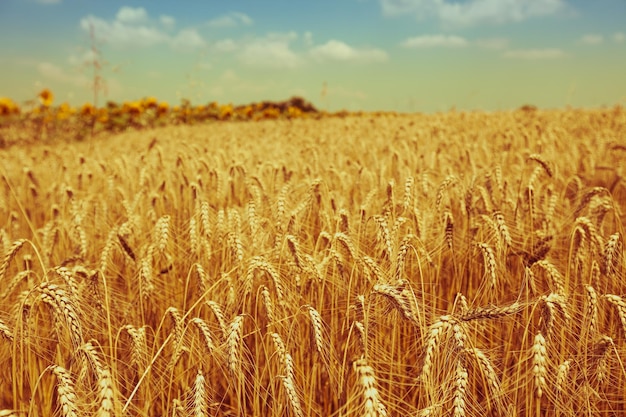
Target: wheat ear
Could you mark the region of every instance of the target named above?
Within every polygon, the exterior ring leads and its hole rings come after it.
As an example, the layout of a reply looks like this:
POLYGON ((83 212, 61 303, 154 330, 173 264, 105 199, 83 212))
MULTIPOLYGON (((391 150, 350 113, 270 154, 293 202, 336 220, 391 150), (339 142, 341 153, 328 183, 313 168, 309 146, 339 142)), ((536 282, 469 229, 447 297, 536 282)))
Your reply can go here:
POLYGON ((222 334, 223 340, 226 340, 229 334, 229 331, 223 311, 219 304, 214 301, 210 300, 206 302, 206 303, 212 310, 217 320, 221 330, 222 334))
POLYGON ((484 259, 484 264, 485 270, 490 280, 490 285, 491 289, 495 289, 497 282, 496 263, 494 251, 488 244, 484 243, 478 243, 477 245, 481 251, 484 259))
POLYGON ((616 307, 622 326, 623 330, 626 336, 626 302, 620 296, 611 294, 605 294, 604 297, 606 299, 616 307))
POLYGON ((81 350, 85 355, 88 361, 95 370, 96 375, 98 379, 97 383, 99 407, 95 417, 110 417, 114 415, 114 389, 111 374, 109 369, 103 365, 100 355, 96 348, 90 340, 82 346, 81 350))
POLYGON ((463 321, 467 321, 485 319, 496 319, 510 315, 516 314, 524 308, 523 304, 516 302, 507 306, 499 307, 496 306, 492 307, 481 307, 473 309, 468 310, 458 318, 463 321))
POLYGON ((295 416, 299 417, 303 417, 303 413, 299 397, 295 388, 295 376, 293 360, 286 348, 282 339, 278 333, 272 333, 271 336, 274 343, 277 354, 282 365, 284 374, 281 377, 288 401, 290 405, 291 409, 295 416))
POLYGON ((597 294, 595 290, 590 284, 585 287, 587 294, 587 303, 588 301, 587 310, 587 314, 589 323, 589 327, 588 334, 592 336, 594 335, 597 327, 598 317, 598 298, 597 294))
POLYGON ((609 355, 611 351, 610 348, 614 346, 614 343, 612 338, 608 336, 602 336, 601 340, 597 343, 594 349, 595 363, 595 371, 598 382, 601 384, 607 381, 609 369, 609 355))
POLYGON ((387 411, 385 406, 380 399, 379 393, 376 384, 374 369, 368 364, 366 359, 362 357, 354 362, 353 367, 358 376, 360 385, 363 392, 363 406, 364 408, 363 417, 383 417, 387 416, 387 411))
POLYGON ((373 288, 373 292, 381 295, 388 299, 396 309, 402 313, 403 317, 414 325, 419 326, 419 321, 414 311, 409 298, 404 291, 404 286, 409 284, 402 280, 401 282, 400 288, 387 284, 375 284, 373 288))
POLYGON ((50 306, 54 313, 56 319, 63 318, 69 331, 71 341, 76 349, 83 345, 83 340, 82 327, 78 317, 77 308, 75 304, 65 290, 54 284, 43 283, 38 287, 39 293, 39 299, 50 306))
POLYGON ((561 363, 558 368, 556 377, 555 388, 558 393, 562 393, 567 382, 571 367, 571 360, 569 359, 561 363))
POLYGON ((456 417, 464 417, 466 414, 466 394, 469 376, 468 372, 463 363, 463 356, 457 358, 456 364, 455 379, 454 404, 453 415, 456 417))
POLYGON ((5 323, 4 321, 0 320, 0 337, 10 342, 12 342, 14 337, 10 329, 5 323))
POLYGON ((61 408, 61 413, 63 417, 78 417, 77 406, 77 399, 72 378, 66 369, 57 365, 55 365, 50 368, 56 377, 57 379, 57 392, 59 404, 61 408))
POLYGON ((242 337, 244 315, 239 315, 233 319, 233 320, 229 326, 227 338, 228 360, 228 367, 232 376, 237 377, 240 364, 240 353, 242 337))
POLYGON ((541 398, 546 387, 547 366, 547 356, 546 341, 541 332, 538 332, 534 339, 534 343, 532 347, 533 361, 533 369, 535 393, 537 398, 541 398))
POLYGON ((190 323, 196 327, 201 337, 202 344, 210 355, 214 354, 215 349, 215 345, 213 341, 213 337, 211 333, 210 329, 206 322, 202 318, 195 317, 190 320, 190 323))
POLYGON ((203 375, 202 371, 199 368, 194 382, 193 403, 193 417, 204 417, 208 415, 208 395, 206 387, 206 380, 203 375))
POLYGON ((144 372, 148 362, 147 353, 148 352, 146 336, 146 327, 135 328, 133 325, 127 325, 122 328, 127 332, 130 337, 132 342, 130 360, 131 358, 131 363, 137 367, 137 372, 139 375, 144 372))
POLYGON ((430 326, 426 343, 426 350, 421 373, 421 379, 426 383, 430 381, 430 377, 433 364, 433 359, 439 350, 439 343, 442 335, 451 328, 452 325, 450 316, 443 316, 436 322, 430 326))
POLYGON ((618 232, 611 235, 607 241, 604 248, 604 255, 602 261, 602 268, 604 273, 608 276, 612 276, 615 274, 620 255, 622 252, 622 246, 619 232, 618 232))
POLYGON ((18 252, 23 246, 27 241, 26 239, 19 239, 13 243, 5 255, 0 264, 0 282, 2 281, 5 275, 10 263, 14 258, 18 252))

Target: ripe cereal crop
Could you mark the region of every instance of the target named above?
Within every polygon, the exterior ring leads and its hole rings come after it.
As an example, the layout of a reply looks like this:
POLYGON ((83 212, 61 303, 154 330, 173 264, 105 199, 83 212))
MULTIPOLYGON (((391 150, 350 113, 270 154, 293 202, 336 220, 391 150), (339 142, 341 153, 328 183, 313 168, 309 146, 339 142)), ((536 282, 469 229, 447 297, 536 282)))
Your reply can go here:
MULTIPOLYGON (((11 141, 0 153, 0 415, 63 416, 384 416, 617 416, 626 414, 626 287, 624 242, 626 203, 626 112, 622 108, 407 114, 345 114, 335 117, 267 117, 252 121, 238 120, 239 109, 217 107, 212 110, 220 121, 194 124, 150 123, 140 129, 112 129, 82 140, 63 140, 63 129, 49 130, 54 140, 11 141)), ((156 121, 164 113, 155 105, 144 110, 156 121)), ((127 116, 139 124, 140 113, 127 116)))

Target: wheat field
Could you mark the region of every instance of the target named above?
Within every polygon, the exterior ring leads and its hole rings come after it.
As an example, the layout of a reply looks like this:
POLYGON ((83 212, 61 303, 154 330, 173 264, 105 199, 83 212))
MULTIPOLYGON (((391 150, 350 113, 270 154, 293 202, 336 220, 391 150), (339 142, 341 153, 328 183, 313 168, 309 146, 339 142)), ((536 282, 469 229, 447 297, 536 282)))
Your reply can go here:
POLYGON ((626 110, 619 107, 597 110, 539 110, 368 116, 166 127, 70 143, 60 142, 0 148, 0 416, 368 416, 617 416, 626 413, 626 294, 624 242, 626 203, 626 110))

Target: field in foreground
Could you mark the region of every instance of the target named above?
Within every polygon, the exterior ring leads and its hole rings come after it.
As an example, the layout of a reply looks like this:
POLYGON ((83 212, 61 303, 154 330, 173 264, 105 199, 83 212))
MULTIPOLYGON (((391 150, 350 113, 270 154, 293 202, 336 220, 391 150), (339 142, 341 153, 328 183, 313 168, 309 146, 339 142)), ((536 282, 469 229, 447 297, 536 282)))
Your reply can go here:
POLYGON ((70 144, 19 146, 0 151, 0 393, 0 415, 62 416, 430 416, 623 415, 626 411, 626 290, 623 237, 626 208, 626 110, 616 108, 604 110, 528 111, 277 121, 169 127, 70 144))

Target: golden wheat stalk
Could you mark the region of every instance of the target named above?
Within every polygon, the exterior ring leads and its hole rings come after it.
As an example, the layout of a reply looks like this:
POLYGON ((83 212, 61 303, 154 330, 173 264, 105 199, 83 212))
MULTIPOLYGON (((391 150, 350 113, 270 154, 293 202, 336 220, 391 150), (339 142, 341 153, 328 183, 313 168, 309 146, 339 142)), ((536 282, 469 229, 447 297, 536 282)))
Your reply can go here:
POLYGON ((221 330, 222 334, 223 340, 227 339, 229 335, 229 331, 224 314, 220 305, 214 301, 210 300, 205 303, 211 308, 217 320, 221 330))
POLYGON ((435 357, 439 352, 440 342, 442 336, 451 328, 454 321, 450 316, 442 316, 435 323, 430 326, 426 342, 426 350, 423 362, 422 370, 420 376, 421 380, 425 383, 430 383, 431 374, 433 365, 433 361, 435 357))
POLYGON ((461 355, 456 361, 455 381, 455 385, 453 407, 453 415, 456 417, 464 417, 466 414, 466 404, 467 388, 469 377, 468 371, 463 364, 463 358, 461 355))
POLYGON ((419 326, 419 321, 413 307, 410 299, 404 291, 405 287, 409 285, 407 281, 401 281, 399 286, 394 286, 387 284, 375 284, 372 290, 374 294, 378 294, 384 296, 403 316, 407 320, 416 326, 419 326))
POLYGON ((612 294, 605 294, 603 297, 608 301, 615 306, 622 325, 623 330, 626 336, 626 301, 624 301, 622 297, 612 294))
POLYGON ((242 335, 244 316, 242 315, 238 315, 233 319, 228 328, 228 334, 226 340, 228 352, 228 368, 232 376, 236 378, 239 376, 239 368, 241 364, 241 355, 240 351, 241 349, 242 335))
POLYGON ((174 350, 170 364, 170 366, 175 366, 183 352, 183 338, 185 326, 182 316, 177 308, 173 307, 169 307, 165 312, 165 315, 170 317, 174 326, 173 331, 174 336, 173 341, 174 350))
POLYGON ((541 332, 538 332, 535 337, 533 347, 532 345, 533 365, 533 369, 535 393, 538 400, 542 397, 547 385, 546 379, 547 375, 547 356, 546 341, 541 332))
POLYGON ((484 261, 484 266, 486 274, 489 278, 490 286, 491 290, 495 288, 497 284, 497 273, 496 271, 497 265, 494 252, 492 248, 488 244, 484 243, 478 243, 477 245, 482 253, 484 261))
POLYGON ((131 325, 127 325, 122 328, 130 337, 132 344, 130 358, 133 365, 137 367, 137 373, 139 374, 143 373, 148 364, 148 349, 146 335, 146 327, 143 326, 138 328, 131 325))
POLYGON ((500 379, 491 361, 483 351, 478 348, 470 348, 465 351, 474 357, 483 375, 483 380, 487 381, 488 388, 491 395, 486 397, 490 404, 494 403, 498 410, 503 414, 502 411, 505 408, 503 403, 504 393, 502 389, 500 379))
POLYGON ((622 252, 622 246, 620 233, 616 232, 610 236, 606 243, 604 247, 604 255, 602 261, 602 269, 606 276, 614 276, 616 272, 618 263, 622 252))
POLYGON ((374 370, 368 363, 366 359, 362 357, 353 363, 354 370, 357 374, 359 379, 359 383, 362 390, 363 402, 363 411, 362 415, 365 417, 383 417, 387 416, 387 411, 385 406, 380 397, 377 387, 374 370))
POLYGON ((598 297, 596 292, 593 286, 587 285, 585 288, 587 295, 587 310, 588 330, 588 334, 592 337, 594 336, 597 327, 598 319, 598 297))
POLYGON ((80 348, 83 344, 83 336, 82 327, 78 312, 77 306, 69 294, 65 290, 54 284, 46 283, 41 283, 38 288, 39 295, 38 299, 47 304, 51 307, 56 319, 63 318, 69 332, 70 338, 75 349, 80 348))
POLYGON ((563 392, 567 384, 570 372, 572 362, 569 358, 559 365, 557 372, 555 384, 555 388, 558 394, 563 392))
POLYGON ((609 336, 603 335, 598 343, 597 342, 594 348, 595 366, 595 373, 598 383, 602 384, 608 381, 609 365, 610 353, 614 345, 613 339, 609 336))
POLYGON ((4 278, 10 263, 15 257, 19 251, 24 245, 28 241, 25 239, 20 239, 13 242, 13 243, 5 255, 0 264, 0 283, 4 278))
POLYGON ((278 333, 272 333, 271 336, 283 370, 283 375, 281 377, 288 401, 292 411, 296 416, 301 417, 304 415, 301 407, 301 403, 295 387, 295 370, 292 356, 288 352, 282 339, 278 333))
POLYGON ((57 391, 58 399, 61 410, 61 415, 64 417, 78 417, 77 398, 74 387, 74 383, 68 370, 58 365, 54 365, 49 368, 57 378, 57 391))
POLYGON ((198 369, 196 378, 195 378, 193 390, 193 417, 204 417, 208 415, 208 401, 207 383, 202 371, 198 369))
POLYGON ((215 343, 213 341, 213 337, 209 327, 207 323, 203 319, 195 317, 190 320, 190 323, 196 327, 201 337, 202 346, 206 349, 209 355, 213 355, 216 349, 215 343))
POLYGON ((0 320, 0 337, 10 342, 12 342, 14 337, 13 334, 10 329, 5 323, 4 321, 0 320))

